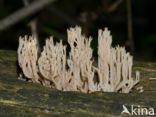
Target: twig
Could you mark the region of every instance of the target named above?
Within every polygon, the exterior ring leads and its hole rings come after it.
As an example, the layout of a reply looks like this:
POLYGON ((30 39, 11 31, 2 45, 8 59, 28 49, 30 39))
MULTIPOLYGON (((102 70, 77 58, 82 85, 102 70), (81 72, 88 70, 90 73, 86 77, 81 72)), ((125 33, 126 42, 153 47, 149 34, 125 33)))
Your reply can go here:
POLYGON ((156 78, 149 78, 149 80, 156 80, 156 78))
POLYGON ((133 55, 134 49, 134 45, 133 34, 132 21, 132 13, 131 4, 131 0, 128 0, 126 1, 127 5, 127 25, 128 29, 127 27, 128 31, 128 42, 130 45, 130 50, 133 55))
MULTIPOLYGON (((40 52, 39 39, 37 32, 37 18, 36 20, 35 18, 31 20, 29 24, 29 27, 30 25, 32 35, 36 37, 37 41, 38 49, 40 52)), ((29 0, 23 0, 25 6, 29 6, 29 0)))
POLYGON ((123 0, 119 0, 115 1, 108 9, 109 14, 110 13, 116 10, 120 4, 121 4, 123 0))
POLYGON ((23 8, 22 8, 19 10, 13 13, 0 21, 0 31, 1 31, 15 24, 26 17, 35 13, 47 5, 55 1, 56 0, 37 0, 33 2, 28 6, 23 8))
MULTIPOLYGON (((34 35, 38 40, 37 27, 37 19, 32 19, 29 24, 29 25, 31 29, 32 35, 34 35)), ((27 0, 23 0, 25 6, 29 6, 29 1, 27 0)))

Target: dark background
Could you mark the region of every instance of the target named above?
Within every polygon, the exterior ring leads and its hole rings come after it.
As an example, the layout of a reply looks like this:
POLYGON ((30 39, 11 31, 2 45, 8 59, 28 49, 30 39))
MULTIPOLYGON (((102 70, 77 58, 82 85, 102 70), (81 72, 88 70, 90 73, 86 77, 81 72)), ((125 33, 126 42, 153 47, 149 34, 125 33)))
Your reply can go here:
MULTIPOLYGON (((42 47, 43 43, 44 45, 45 38, 50 36, 50 34, 54 36, 56 40, 63 39, 66 43, 66 31, 69 27, 78 25, 82 27, 83 33, 87 36, 91 35, 93 38, 92 46, 95 51, 97 48, 97 33, 99 28, 103 29, 107 26, 113 36, 113 46, 120 45, 125 46, 127 50, 134 54, 134 58, 138 60, 145 61, 156 61, 156 21, 155 13, 156 11, 156 4, 155 0, 129 0, 131 4, 131 12, 132 18, 131 16, 132 22, 132 34, 134 45, 129 41, 128 32, 128 15, 129 11, 127 9, 127 0, 55 0, 55 2, 51 3, 35 13, 26 17, 22 19, 18 22, 0 31, 0 49, 17 50, 18 46, 18 40, 19 36, 23 36, 27 34, 30 35, 32 34, 31 29, 29 25, 31 21, 35 19, 37 24, 37 33, 42 47)), ((1 20, 24 7, 24 0, 0 0, 0 23, 1 25, 1 20)), ((34 0, 27 1, 31 4, 34 0)))

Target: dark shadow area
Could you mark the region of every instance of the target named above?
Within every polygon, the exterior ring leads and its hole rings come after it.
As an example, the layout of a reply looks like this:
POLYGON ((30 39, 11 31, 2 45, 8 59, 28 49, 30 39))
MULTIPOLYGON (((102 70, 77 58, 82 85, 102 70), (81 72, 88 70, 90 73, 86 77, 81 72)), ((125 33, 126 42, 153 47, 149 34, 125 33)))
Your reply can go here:
MULTIPOLYGON (((66 31, 69 27, 78 25, 82 27, 83 33, 87 36, 93 36, 92 47, 94 49, 94 53, 96 56, 97 44, 97 37, 98 29, 104 29, 106 26, 110 30, 113 37, 113 46, 120 45, 126 47, 127 51, 134 53, 134 58, 138 60, 156 61, 156 30, 155 28, 156 24, 155 19, 154 12, 156 8, 156 1, 138 0, 97 0, 99 1, 91 0, 55 0, 55 3, 51 0, 44 0, 48 3, 40 3, 41 8, 36 8, 32 14, 27 11, 23 12, 25 14, 29 14, 26 16, 24 16, 16 22, 6 27, 2 21, 3 20, 23 8, 32 6, 36 4, 36 0, 0 0, 0 23, 1 27, 0 32, 0 49, 17 50, 18 46, 18 40, 19 36, 30 35, 36 33, 38 37, 40 42, 40 47, 44 44, 45 39, 51 35, 55 37, 56 41, 63 39, 66 44, 66 31), (32 31, 33 26, 35 26, 36 31, 32 31)), ((18 15, 14 18, 18 20, 18 15)), ((7 21, 14 21, 11 19, 7 21)))

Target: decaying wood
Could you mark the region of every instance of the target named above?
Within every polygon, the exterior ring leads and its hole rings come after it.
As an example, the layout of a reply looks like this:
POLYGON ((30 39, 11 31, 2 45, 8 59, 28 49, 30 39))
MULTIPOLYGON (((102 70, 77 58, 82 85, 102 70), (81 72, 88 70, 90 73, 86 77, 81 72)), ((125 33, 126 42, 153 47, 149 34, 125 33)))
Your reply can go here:
POLYGON ((18 80, 17 75, 16 68, 17 70, 16 63, 17 59, 16 56, 16 52, 14 51, 0 50, 0 116, 18 116, 22 117, 27 116, 31 117, 38 116, 57 116, 55 115, 64 116, 96 116, 117 117, 121 117, 120 113, 121 113, 123 104, 128 107, 133 104, 134 105, 139 105, 147 107, 152 107, 156 108, 156 81, 149 80, 150 77, 156 77, 156 72, 154 72, 156 69, 156 63, 144 62, 135 62, 134 71, 139 70, 141 74, 141 79, 140 83, 135 88, 142 86, 144 88, 144 92, 140 93, 134 88, 133 92, 129 94, 109 93, 104 93, 98 92, 90 94, 86 94, 75 92, 63 92, 44 87, 40 85, 32 83, 21 81, 23 80, 18 80))

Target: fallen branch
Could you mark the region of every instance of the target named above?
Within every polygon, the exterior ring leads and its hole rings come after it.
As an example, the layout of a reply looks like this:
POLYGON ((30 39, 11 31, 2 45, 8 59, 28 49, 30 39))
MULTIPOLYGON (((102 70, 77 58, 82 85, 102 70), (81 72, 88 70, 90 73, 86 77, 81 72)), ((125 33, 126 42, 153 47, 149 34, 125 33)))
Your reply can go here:
POLYGON ((9 27, 15 24, 20 21, 26 17, 35 13, 40 10, 47 5, 55 1, 56 0, 37 0, 33 2, 28 6, 23 8, 22 8, 19 10, 8 16, 0 21, 0 31, 4 30, 9 27))

